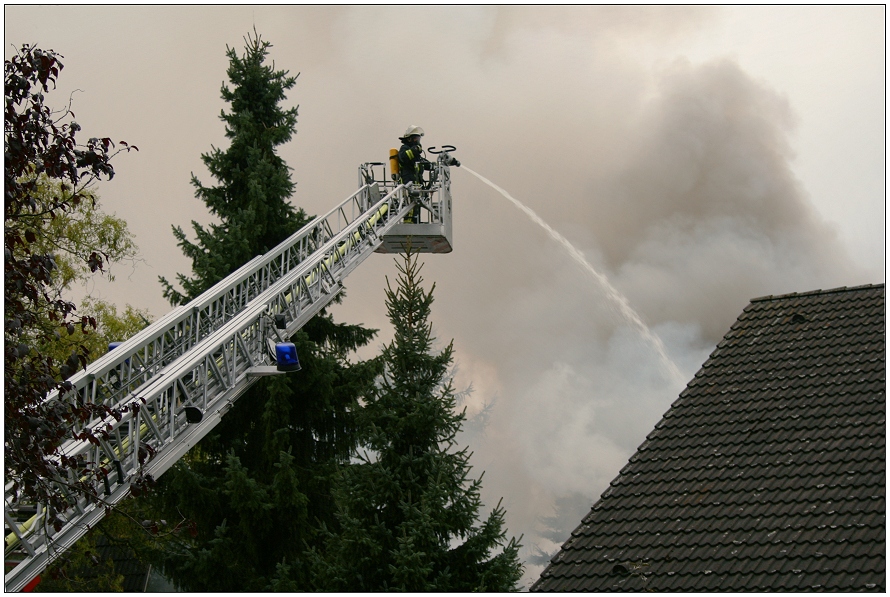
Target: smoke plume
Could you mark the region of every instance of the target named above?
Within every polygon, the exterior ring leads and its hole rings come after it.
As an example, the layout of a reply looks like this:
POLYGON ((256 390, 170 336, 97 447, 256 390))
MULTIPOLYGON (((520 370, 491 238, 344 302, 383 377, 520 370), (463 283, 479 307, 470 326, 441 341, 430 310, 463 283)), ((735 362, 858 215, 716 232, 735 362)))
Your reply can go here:
MULTIPOLYGON (((360 162, 383 161, 409 124, 425 128, 425 146, 457 145, 456 158, 509 192, 567 239, 624 295, 689 380, 751 297, 874 282, 852 264, 832 227, 821 220, 792 169, 796 110, 782 94, 746 71, 728 52, 712 51, 707 59, 686 57, 720 19, 723 9, 698 7, 500 7, 493 6, 217 7, 7 7, 7 40, 37 41, 66 55, 61 98, 77 87, 75 111, 85 131, 112 135, 140 147, 139 155, 120 158, 115 180, 99 189, 104 205, 129 221, 148 263, 133 272, 118 272, 119 285, 106 294, 162 315, 166 310, 156 276, 188 272, 189 265, 175 245, 169 226, 210 221, 189 184, 190 172, 209 182, 199 154, 226 143, 219 118, 226 45, 239 48, 253 26, 271 43, 276 67, 301 73, 288 105, 299 105, 298 135, 281 151, 298 184, 293 202, 313 214, 323 214, 354 191, 360 162)), ((490 508, 503 496, 510 535, 522 535, 529 585, 681 391, 681 384, 667 378, 650 343, 616 314, 599 287, 550 236, 491 188, 458 168, 453 170, 454 253, 426 257, 423 273, 428 283, 436 282, 433 326, 442 344, 455 339, 457 386, 473 388, 464 400, 469 418, 461 440, 471 445, 476 476, 485 471, 483 497, 490 508)), ((376 255, 350 275, 345 302, 333 309, 336 318, 381 329, 378 346, 391 337, 384 306, 384 276, 395 272, 391 257, 376 255)))

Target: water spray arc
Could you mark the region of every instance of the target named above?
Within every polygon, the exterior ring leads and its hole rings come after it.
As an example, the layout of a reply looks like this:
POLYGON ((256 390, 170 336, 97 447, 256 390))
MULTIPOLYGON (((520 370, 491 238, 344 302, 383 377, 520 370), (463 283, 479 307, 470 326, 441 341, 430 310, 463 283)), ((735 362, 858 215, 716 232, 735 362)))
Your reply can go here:
POLYGON ((626 297, 611 284, 606 276, 600 273, 588 262, 583 254, 562 235, 551 227, 531 209, 513 197, 506 191, 488 179, 463 164, 462 169, 468 172, 498 192, 524 213, 534 222, 540 226, 555 240, 563 246, 575 262, 579 264, 586 273, 591 276, 609 300, 613 311, 638 330, 645 340, 649 342, 660 356, 662 364, 673 380, 682 384, 685 380, 673 360, 668 356, 664 345, 660 338, 651 331, 638 314, 630 305, 626 297))

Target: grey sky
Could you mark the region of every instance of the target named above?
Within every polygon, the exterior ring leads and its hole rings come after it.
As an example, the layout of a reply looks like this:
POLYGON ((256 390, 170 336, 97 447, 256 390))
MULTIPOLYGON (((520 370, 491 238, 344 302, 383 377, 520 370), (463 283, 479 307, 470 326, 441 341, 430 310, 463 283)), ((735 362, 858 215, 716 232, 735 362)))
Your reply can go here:
MULTIPOLYGON (((564 235, 620 290, 662 341, 688 380, 751 297, 884 281, 885 86, 884 7, 222 7, 5 7, 6 55, 26 41, 65 55, 60 89, 51 96, 60 107, 74 88, 73 108, 84 134, 128 141, 141 150, 116 159, 116 178, 98 188, 105 208, 126 219, 137 238, 145 263, 116 267, 117 282, 94 285, 96 294, 162 314, 167 310, 156 279, 189 271, 169 227, 210 220, 189 184, 191 172, 210 185, 199 156, 213 145, 225 147, 219 90, 226 73, 225 45, 240 48, 253 25, 272 45, 276 66, 301 74, 287 104, 300 106, 297 136, 281 152, 298 184, 293 202, 313 214, 323 213, 355 190, 359 163, 383 160, 409 123, 425 127, 427 145, 455 144, 458 159, 507 190, 564 235)), ((472 420, 466 433, 491 506, 503 495, 511 531, 547 552, 562 542, 682 389, 664 378, 653 351, 607 306, 603 293, 550 237, 490 188, 459 169, 454 174, 455 252, 426 257, 425 278, 437 282, 434 327, 443 342, 455 339, 458 386, 475 386, 466 403, 472 420), (542 521, 559 502, 562 529, 551 535, 542 521)), ((384 275, 395 275, 391 257, 373 256, 347 280, 347 300, 333 311, 342 320, 381 328, 380 342, 390 337, 383 304, 384 275)))

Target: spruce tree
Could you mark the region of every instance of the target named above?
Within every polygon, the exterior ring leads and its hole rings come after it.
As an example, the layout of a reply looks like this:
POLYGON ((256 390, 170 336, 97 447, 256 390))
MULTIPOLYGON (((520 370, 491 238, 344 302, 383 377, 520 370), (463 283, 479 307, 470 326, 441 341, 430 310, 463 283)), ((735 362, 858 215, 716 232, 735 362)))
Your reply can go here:
POLYGON ((238 56, 234 48, 226 48, 230 63, 227 74, 233 87, 222 84, 221 98, 230 105, 230 112, 221 111, 220 118, 225 124, 225 134, 232 144, 224 151, 215 147, 200 157, 218 185, 207 187, 193 174, 191 180, 197 198, 203 201, 211 213, 222 221, 207 228, 192 221, 197 243, 189 241, 181 227, 173 226, 173 233, 185 255, 192 260, 192 278, 180 273, 177 278, 185 291, 179 292, 161 276, 165 296, 173 304, 182 304, 197 296, 256 255, 264 254, 292 234, 309 220, 302 209, 296 210, 288 201, 294 190, 289 168, 276 151, 276 147, 290 141, 295 131, 297 108, 283 109, 279 105, 298 78, 265 64, 271 45, 254 32, 254 37, 247 36, 244 57, 238 56))
POLYGON ((456 399, 449 374, 454 343, 435 354, 429 318, 435 284, 428 293, 423 289, 417 257, 408 250, 399 266, 398 288, 393 289, 387 279, 386 305, 396 335, 383 351, 384 373, 362 412, 363 446, 361 461, 342 468, 337 488, 339 532, 330 532, 324 549, 314 553, 314 587, 325 591, 514 591, 522 573, 516 538, 505 541, 504 510, 499 504, 481 524, 479 520, 481 479, 468 480, 470 469, 468 448, 456 449, 455 439, 464 419, 464 412, 456 412, 456 399))
MULTIPOLYGON (((317 543, 319 524, 335 525, 329 481, 338 463, 347 461, 356 444, 354 412, 364 391, 371 387, 379 369, 375 361, 349 364, 348 355, 371 340, 377 331, 335 322, 324 312, 307 323, 291 340, 297 345, 303 371, 261 380, 240 397, 218 426, 161 479, 154 499, 158 518, 189 520, 188 531, 167 542, 154 558, 178 587, 193 591, 299 590, 305 586, 307 573, 303 551, 317 543)), ((293 188, 288 167, 274 149, 292 138, 298 111, 278 106, 297 79, 265 63, 271 45, 254 32, 241 56, 228 47, 230 88, 224 84, 221 93, 230 110, 221 114, 231 146, 225 151, 216 148, 201 157, 218 185, 207 187, 192 176, 197 196, 221 222, 207 229, 193 222, 198 242, 188 241, 180 228, 173 229, 185 254, 192 259, 192 277, 180 274, 181 293, 164 280, 165 294, 175 305, 198 295, 255 255, 266 253, 308 221, 306 214, 287 203, 293 188)))

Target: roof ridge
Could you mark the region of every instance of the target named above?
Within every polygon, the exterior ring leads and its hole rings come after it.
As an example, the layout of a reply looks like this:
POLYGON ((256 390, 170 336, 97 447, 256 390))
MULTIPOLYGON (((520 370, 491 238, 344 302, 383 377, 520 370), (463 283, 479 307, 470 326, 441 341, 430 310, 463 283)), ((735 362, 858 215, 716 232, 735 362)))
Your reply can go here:
POLYGON ((879 288, 884 288, 884 283, 878 284, 870 284, 851 287, 843 286, 824 290, 820 289, 803 292, 796 292, 778 295, 767 295, 750 299, 750 303, 799 297, 858 291, 879 288))

